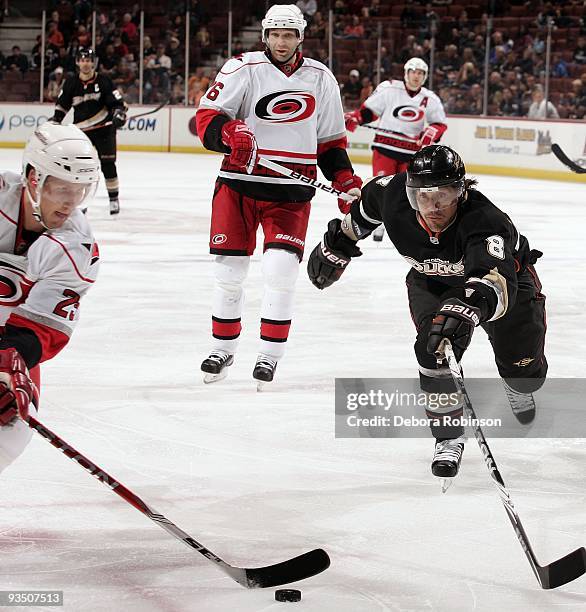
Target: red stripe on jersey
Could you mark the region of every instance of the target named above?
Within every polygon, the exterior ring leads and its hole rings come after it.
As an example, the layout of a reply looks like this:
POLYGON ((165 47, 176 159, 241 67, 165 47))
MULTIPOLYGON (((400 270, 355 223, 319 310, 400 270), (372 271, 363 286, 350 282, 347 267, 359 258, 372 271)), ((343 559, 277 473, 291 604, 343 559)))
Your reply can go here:
POLYGON ((343 135, 343 137, 324 142, 318 144, 317 151, 318 156, 323 154, 327 151, 334 148, 338 148, 346 150, 348 145, 347 137, 343 135))
POLYGON ((11 223, 15 225, 17 225, 17 222, 9 217, 2 211, 0 209, 0 215, 1 215, 7 220, 11 223))
POLYGON ((47 234, 43 234, 43 236, 53 241, 59 245, 63 250, 69 259, 76 273, 79 277, 82 280, 89 283, 94 283, 95 281, 86 277, 82 276, 76 264, 71 255, 67 250, 66 246, 52 236, 47 234))
POLYGON ((261 154, 281 156, 285 156, 294 158, 305 159, 315 159, 317 155, 313 154, 309 154, 299 153, 281 150, 274 150, 258 148, 258 153, 261 154))
POLYGON ((242 68, 249 67, 254 65, 263 64, 267 64, 271 63, 267 60, 268 61, 255 62, 244 64, 243 65, 238 67, 234 70, 230 72, 225 72, 221 70, 218 74, 222 74, 227 75, 232 74, 241 69, 242 68))
POLYGON ((196 127, 197 135, 203 143, 205 133, 208 127, 210 122, 216 117, 220 115, 225 115, 216 110, 212 109, 203 109, 199 109, 196 113, 196 127))
POLYGON ((69 341, 69 337, 65 333, 37 322, 35 322, 20 315, 11 313, 6 323, 17 327, 21 327, 29 329, 35 333, 42 347, 42 353, 40 363, 50 359, 59 353, 69 341))
POLYGON ((261 323, 260 334, 262 338, 266 340, 283 341, 287 340, 291 324, 291 320, 280 321, 261 319, 261 323))

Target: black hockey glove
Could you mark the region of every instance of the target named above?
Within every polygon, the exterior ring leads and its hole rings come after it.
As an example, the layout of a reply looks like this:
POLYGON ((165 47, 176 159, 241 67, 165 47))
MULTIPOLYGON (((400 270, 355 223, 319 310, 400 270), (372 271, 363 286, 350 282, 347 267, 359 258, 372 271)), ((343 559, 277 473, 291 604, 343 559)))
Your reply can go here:
POLYGON ((480 309, 469 305, 456 298, 450 298, 443 302, 434 317, 428 337, 427 352, 434 355, 440 348, 443 340, 446 339, 450 341, 456 358, 459 362, 470 343, 474 329, 480 322, 480 309))
POLYGON ((358 257, 362 255, 361 249, 357 247, 356 242, 347 237, 341 230, 341 219, 331 219, 328 225, 328 229, 321 242, 313 250, 309 258, 307 269, 310 280, 318 289, 323 289, 331 285, 338 280, 353 257, 358 257))
POLYGON ((116 108, 113 112, 112 119, 112 124, 116 129, 120 128, 124 126, 127 120, 126 113, 124 109, 120 108, 116 108))

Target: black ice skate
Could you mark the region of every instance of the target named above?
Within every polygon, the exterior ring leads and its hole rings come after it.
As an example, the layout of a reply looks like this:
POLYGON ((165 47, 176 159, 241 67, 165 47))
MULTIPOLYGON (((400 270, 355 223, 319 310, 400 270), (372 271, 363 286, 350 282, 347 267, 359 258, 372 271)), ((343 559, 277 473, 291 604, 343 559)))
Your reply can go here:
POLYGON ((535 406, 535 402, 532 393, 523 393, 515 390, 510 387, 504 379, 503 381, 503 385, 513 413, 517 419, 521 424, 526 425, 530 423, 534 420, 536 411, 535 406))
POLYGON ((118 198, 114 200, 110 200, 109 207, 110 215, 115 215, 119 213, 120 211, 120 207, 118 198))
POLYGON ((201 370, 205 373, 204 378, 204 383, 208 384, 221 380, 227 376, 227 368, 233 364, 234 356, 226 351, 217 350, 213 350, 210 354, 208 358, 204 359, 201 365, 201 370))
POLYGON ((372 233, 373 240, 376 241, 382 241, 385 233, 385 228, 383 224, 380 225, 380 226, 375 229, 372 233))
POLYGON ((446 491, 452 483, 452 479, 458 474, 464 448, 464 444, 461 437, 454 439, 436 439, 435 450, 431 468, 433 475, 441 479, 442 489, 442 493, 446 491))
POLYGON ((260 354, 257 359, 253 372, 253 378, 257 380, 257 391, 261 391, 266 383, 272 382, 277 365, 277 361, 274 359, 266 355, 260 354))

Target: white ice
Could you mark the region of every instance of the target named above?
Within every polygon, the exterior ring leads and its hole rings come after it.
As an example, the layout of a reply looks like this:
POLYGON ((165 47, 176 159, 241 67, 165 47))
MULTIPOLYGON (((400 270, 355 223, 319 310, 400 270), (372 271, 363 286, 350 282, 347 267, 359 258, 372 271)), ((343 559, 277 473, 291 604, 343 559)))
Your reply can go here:
MULTIPOLYGON (((104 185, 89 215, 101 247, 102 269, 97 283, 82 304, 82 320, 67 350, 43 367, 41 420, 175 523, 232 564, 252 566, 277 562, 316 547, 325 547, 333 561, 329 571, 298 584, 304 597, 300 604, 275 603, 272 590, 245 591, 197 553, 179 543, 36 435, 21 459, 0 477, 0 589, 63 589, 66 611, 275 611, 288 608, 310 611, 584 610, 586 599, 586 576, 555 591, 540 590, 506 516, 474 440, 469 443, 458 480, 444 496, 429 470, 432 440, 334 439, 334 377, 415 376, 414 333, 407 307, 404 277, 407 267, 388 243, 364 242, 365 256, 353 263, 338 284, 320 293, 301 272, 291 338, 271 389, 257 394, 251 376, 257 345, 261 291, 259 252, 255 256, 248 281, 242 344, 228 380, 204 387, 198 366, 208 351, 212 281, 208 239, 210 203, 219 157, 125 152, 119 158, 122 213, 110 219, 104 185)), ((551 376, 583 377, 586 354, 586 265, 584 259, 585 190, 583 185, 480 176, 480 188, 508 213, 533 245, 546 253, 537 266, 548 298, 548 355, 551 376)), ((586 543, 586 445, 584 440, 496 440, 490 443, 540 562, 547 563, 586 543)), ((496 375, 490 347, 482 332, 477 332, 465 361, 467 376, 496 375)), ((330 196, 319 194, 315 197, 306 248, 311 249, 338 208, 330 196)), ((21 151, 0 149, 0 169, 19 169, 21 151)))

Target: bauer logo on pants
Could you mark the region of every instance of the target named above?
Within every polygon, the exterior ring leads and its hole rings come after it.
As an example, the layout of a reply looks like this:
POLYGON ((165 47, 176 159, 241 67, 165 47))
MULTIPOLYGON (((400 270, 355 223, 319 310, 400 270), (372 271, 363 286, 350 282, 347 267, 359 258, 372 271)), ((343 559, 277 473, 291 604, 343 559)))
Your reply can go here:
POLYGON ((212 237, 212 244, 216 245, 220 245, 225 243, 227 240, 227 236, 224 234, 217 234, 212 237))

